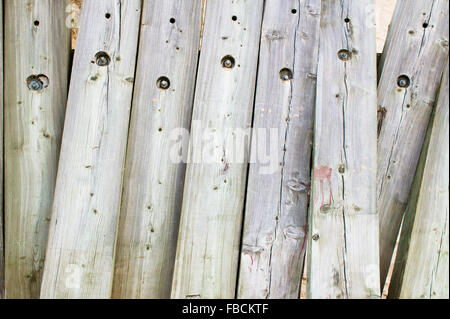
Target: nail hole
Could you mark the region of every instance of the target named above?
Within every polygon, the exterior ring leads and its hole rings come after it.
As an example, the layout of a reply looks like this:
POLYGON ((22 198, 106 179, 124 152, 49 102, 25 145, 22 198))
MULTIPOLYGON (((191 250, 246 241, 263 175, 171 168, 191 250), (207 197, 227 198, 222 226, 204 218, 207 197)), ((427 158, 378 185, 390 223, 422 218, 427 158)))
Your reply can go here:
POLYGON ((235 21, 237 21, 237 16, 233 15, 235 16, 232 16, 232 20, 235 21))
POLYGON ((27 84, 28 88, 32 91, 41 91, 46 88, 47 88, 49 84, 49 80, 47 76, 42 74, 38 75, 32 75, 27 78, 27 84))
POLYGON ((101 51, 102 52, 98 52, 95 56, 96 62, 97 65, 102 67, 107 66, 110 64, 110 59, 109 55, 105 52, 101 51))
POLYGON ((106 13, 105 16, 106 19, 110 19, 111 18, 111 14, 110 13, 106 13))
POLYGON ((156 84, 159 89, 166 90, 170 87, 170 81, 167 77, 163 76, 158 79, 156 84))
POLYGON ((235 60, 232 56, 228 55, 224 57, 221 62, 223 68, 232 69, 235 65, 235 60))
POLYGON ((344 19, 344 21, 345 23, 349 23, 350 21, 350 19, 348 17, 344 19))
POLYGON ((397 80, 397 85, 402 88, 406 88, 409 87, 410 83, 411 82, 409 77, 406 75, 400 75, 397 80))
POLYGON ((171 24, 173 24, 177 21, 173 18, 171 18, 170 21, 171 24))
POLYGON ((292 71, 290 69, 286 68, 280 70, 279 76, 280 74, 280 79, 284 81, 288 81, 292 79, 293 77, 292 71))
POLYGON ((296 14, 297 12, 297 10, 296 9, 292 9, 291 12, 292 14, 296 14))
POLYGON ((426 22, 424 23, 423 24, 423 28, 426 28, 430 25, 426 22))
POLYGON ((349 50, 343 49, 339 51, 338 50, 338 55, 339 59, 343 61, 347 61, 351 59, 352 55, 352 54, 349 50))
POLYGON ((36 27, 40 25, 40 22, 37 20, 36 19, 33 23, 35 27, 36 25, 36 27))

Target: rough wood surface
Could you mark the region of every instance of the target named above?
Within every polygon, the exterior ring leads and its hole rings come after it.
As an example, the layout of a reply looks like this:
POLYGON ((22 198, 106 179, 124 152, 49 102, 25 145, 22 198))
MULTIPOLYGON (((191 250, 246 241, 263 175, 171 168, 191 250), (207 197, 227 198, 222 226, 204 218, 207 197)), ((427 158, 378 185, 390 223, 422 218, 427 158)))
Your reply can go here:
POLYGON ((180 133, 181 128, 189 130, 192 111, 192 105, 196 76, 202 7, 201 1, 193 0, 144 1, 140 42, 140 50, 137 72, 124 183, 124 190, 116 251, 116 261, 113 298, 169 298, 171 289, 186 164, 182 162, 173 162, 178 159, 172 155, 179 152, 174 134, 180 133), (165 75, 170 81, 170 87, 165 90, 157 87, 157 79, 165 75))
POLYGON ((259 161, 250 165, 239 279, 238 298, 298 298, 306 248, 307 218, 311 169, 310 165, 313 128, 313 112, 315 104, 318 44, 320 13, 320 1, 314 0, 302 1, 294 0, 286 1, 270 0, 265 2, 255 103, 254 133, 251 147, 256 151, 270 139, 271 134, 276 135, 275 152, 270 149, 271 162, 259 161), (292 80, 281 80, 280 71, 286 68, 294 74, 292 80))
POLYGON ((444 65, 448 55, 448 25, 449 21, 448 0, 427 0, 425 1, 398 1, 380 64, 380 78, 378 91, 379 131, 378 149, 377 204, 380 220, 380 259, 381 285, 385 282, 396 241, 410 191, 436 95, 438 91, 444 65), (398 78, 403 75, 409 76, 410 82, 409 88, 398 87, 398 78))
MULTIPOLYGON (((3 202, 3 2, 0 2, 0 185, 0 198, 3 202)), ((4 299, 4 283, 5 285, 4 277, 5 273, 4 264, 4 247, 3 224, 3 203, 0 207, 0 299, 4 299)))
POLYGON ((124 166, 136 60, 141 8, 141 0, 114 1, 106 0, 88 0, 83 2, 80 30, 74 61, 55 196, 42 289, 42 298, 109 298, 111 294, 114 263, 114 250, 119 214, 122 186, 122 173, 124 166), (106 62, 98 59, 100 52, 105 52, 111 61, 105 66, 100 66, 106 62))
POLYGON ((316 111, 311 202, 311 213, 308 258, 308 298, 380 298, 378 239, 378 217, 376 213, 375 188, 376 184, 376 60, 375 22, 371 18, 370 8, 374 9, 374 0, 354 1, 345 1, 324 0, 322 4, 321 17, 316 111))
POLYGON ((193 113, 193 118, 200 126, 200 133, 192 130, 195 135, 191 142, 191 163, 187 167, 184 196, 173 282, 172 298, 234 298, 238 265, 240 238, 247 173, 247 162, 231 159, 234 150, 228 141, 235 139, 234 132, 251 126, 253 110, 253 103, 263 5, 263 1, 225 1, 213 0, 207 2, 204 30, 193 113), (234 57, 235 62, 232 68, 223 67, 222 60, 228 56, 234 57), (218 137, 211 140, 206 139, 202 140, 202 128, 218 137), (205 155, 203 159, 198 159, 198 154, 205 155))
POLYGON ((38 298, 43 269, 57 168, 67 95, 70 54, 70 29, 66 27, 66 16, 65 9, 68 1, 35 0, 29 1, 14 0, 5 2, 5 235, 6 293, 8 298, 38 298), (29 88, 30 82, 34 79, 35 86, 40 80, 43 85, 41 90, 34 91, 29 88))
POLYGON ((395 263, 394 272, 389 291, 389 298, 449 298, 449 144, 449 71, 447 62, 436 108, 427 135, 405 216, 399 249, 395 263))

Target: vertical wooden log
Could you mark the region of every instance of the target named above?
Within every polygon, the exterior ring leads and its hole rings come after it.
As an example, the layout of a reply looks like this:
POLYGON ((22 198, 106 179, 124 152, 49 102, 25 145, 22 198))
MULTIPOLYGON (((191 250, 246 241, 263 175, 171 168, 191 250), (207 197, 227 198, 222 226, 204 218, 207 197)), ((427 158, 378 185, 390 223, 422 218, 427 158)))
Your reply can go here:
POLYGON ((114 263, 114 249, 122 189, 122 173, 124 165, 134 78, 141 9, 141 0, 114 1, 106 0, 87 0, 83 2, 82 14, 71 82, 58 175, 42 289, 42 298, 109 298, 111 294, 114 263))
POLYGON ((272 138, 271 133, 276 136, 275 151, 263 150, 271 157, 269 162, 258 158, 256 163, 250 165, 240 270, 238 298, 299 298, 306 243, 307 225, 307 216, 310 182, 310 168, 313 128, 313 113, 315 102, 320 10, 320 1, 313 0, 305 1, 292 0, 288 1, 267 0, 265 4, 261 41, 257 86, 256 91, 254 129, 252 147, 256 152, 272 138))
POLYGON ((247 159, 234 160, 234 149, 230 142, 239 131, 251 126, 261 24, 263 1, 225 1, 213 0, 207 2, 204 35, 200 60, 193 114, 194 125, 201 126, 192 129, 192 156, 187 168, 184 196, 172 291, 172 298, 234 298, 235 294, 243 208, 245 194, 247 170, 247 159), (202 132, 207 134, 202 141, 202 132))
MULTIPOLYGON (((3 164, 4 159, 3 154, 3 62, 3 1, 0 1, 0 184, 0 199, 3 203, 3 164)), ((4 292, 5 284, 4 277, 5 273, 4 262, 4 247, 3 224, 3 204, 0 207, 0 299, 4 299, 4 292)))
POLYGON ((393 252, 425 136, 431 113, 439 87, 444 65, 448 55, 448 25, 449 21, 448 0, 428 0, 424 1, 398 1, 388 38, 382 57, 382 68, 378 91, 378 112, 379 122, 377 192, 377 207, 380 218, 380 258, 381 284, 384 285, 389 268, 393 252))
POLYGON ((5 2, 5 236, 6 292, 8 298, 38 298, 42 276, 57 169, 67 95, 70 57, 70 29, 66 24, 66 6, 70 1, 33 0, 27 1, 13 0, 5 2))
POLYGON ((449 298, 449 143, 449 72, 447 63, 435 112, 429 128, 411 194, 406 213, 393 275, 389 289, 389 298, 449 298))
POLYGON ((310 243, 308 258, 308 298, 380 298, 379 276, 378 231, 378 221, 375 198, 376 174, 376 51, 375 23, 372 10, 375 10, 373 0, 356 1, 345 1, 324 0, 322 4, 320 36, 316 111, 311 202, 310 243))
POLYGON ((186 166, 178 157, 179 149, 176 144, 181 129, 189 130, 192 111, 192 105, 196 77, 202 8, 202 1, 192 0, 183 1, 171 0, 169 1, 148 1, 144 2, 136 80, 127 156, 122 205, 116 251, 116 264, 113 294, 113 298, 169 298, 172 280, 186 166), (166 76, 169 86, 163 89, 158 81, 162 77, 166 76))

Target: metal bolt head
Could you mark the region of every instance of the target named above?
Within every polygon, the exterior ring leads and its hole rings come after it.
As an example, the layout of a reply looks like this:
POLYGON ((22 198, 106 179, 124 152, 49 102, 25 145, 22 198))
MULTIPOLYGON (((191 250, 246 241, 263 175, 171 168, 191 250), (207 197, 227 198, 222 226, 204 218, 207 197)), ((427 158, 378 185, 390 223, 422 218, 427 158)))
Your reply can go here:
POLYGON ((103 52, 98 52, 100 53, 97 53, 95 57, 96 57, 96 64, 101 67, 108 66, 110 63, 110 58, 107 53, 103 52))
POLYGON ((409 87, 410 83, 410 80, 408 76, 406 75, 401 75, 400 77, 399 75, 397 82, 398 86, 402 88, 406 88, 409 87))
POLYGON ((315 241, 319 240, 320 237, 319 234, 314 234, 312 237, 313 240, 315 241))
POLYGON ((28 84, 28 88, 31 90, 35 91, 39 91, 43 89, 43 83, 37 78, 33 78, 28 84))
POLYGON ((226 56, 222 59, 221 63, 223 68, 230 69, 232 69, 234 67, 235 63, 235 61, 233 57, 231 56, 226 56))
POLYGON ((338 58, 343 61, 347 61, 351 59, 352 58, 352 54, 349 50, 343 49, 338 52, 338 58))
POLYGON ((293 77, 292 71, 290 69, 286 68, 280 70, 280 79, 283 81, 288 81, 292 79, 293 77))
POLYGON ((167 77, 163 76, 164 77, 160 77, 157 81, 157 86, 159 89, 166 90, 170 87, 170 81, 167 77))

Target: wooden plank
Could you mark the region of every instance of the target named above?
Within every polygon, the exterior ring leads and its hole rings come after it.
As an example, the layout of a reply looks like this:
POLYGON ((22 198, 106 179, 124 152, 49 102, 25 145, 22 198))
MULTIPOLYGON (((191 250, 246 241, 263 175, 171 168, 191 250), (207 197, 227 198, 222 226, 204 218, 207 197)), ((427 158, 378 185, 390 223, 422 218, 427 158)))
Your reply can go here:
POLYGON ((302 274, 306 244, 308 203, 309 199, 313 121, 315 101, 319 26, 320 18, 320 1, 313 0, 300 2, 296 0, 285 1, 269 0, 265 2, 255 103, 254 132, 252 142, 253 153, 262 152, 259 148, 269 142, 272 128, 277 139, 274 145, 275 153, 270 146, 270 162, 259 159, 250 165, 239 279, 238 298, 298 298, 302 274), (290 80, 282 80, 283 74, 294 77, 290 80))
POLYGON ((70 1, 33 0, 29 1, 14 0, 5 2, 5 167, 5 244, 6 284, 7 298, 38 298, 43 269, 51 210, 67 96, 70 58, 70 30, 66 25, 66 6, 70 1))
POLYGON ((138 62, 126 168, 124 182, 124 189, 116 251, 116 261, 113 298, 169 298, 170 294, 175 256, 186 164, 172 157, 175 146, 174 137, 183 127, 187 131, 190 127, 198 54, 202 8, 202 1, 192 0, 184 1, 172 0, 168 1, 144 1, 138 62), (170 82, 170 87, 162 89, 157 86, 157 80, 164 75, 170 82))
POLYGON ((436 95, 438 91, 444 65, 448 55, 448 12, 449 0, 427 0, 425 1, 398 1, 387 42, 382 56, 381 71, 378 92, 379 124, 377 190, 377 205, 380 218, 380 258, 381 284, 384 285, 413 180, 436 95), (402 87, 398 83, 402 76, 406 76, 402 87))
MULTIPOLYGON (((3 62, 3 2, 0 2, 0 184, 1 182, 0 191, 0 198, 3 202, 3 189, 4 185, 3 176, 3 62)), ((4 247, 3 224, 3 204, 0 207, 0 299, 3 299, 5 291, 4 292, 5 282, 4 277, 5 273, 4 262, 4 247)))
POLYGON ((236 285, 241 229, 247 170, 247 161, 234 161, 234 148, 228 142, 234 138, 233 134, 252 125, 253 103, 263 5, 263 1, 222 1, 214 0, 207 2, 205 22, 193 114, 193 135, 190 145, 191 159, 187 167, 184 196, 172 291, 172 298, 234 298, 236 285), (206 138, 201 140, 204 132, 206 138))
POLYGON ((389 290, 389 298, 444 298, 449 299, 449 143, 449 70, 447 65, 443 78, 438 100, 424 146, 406 213, 393 275, 389 290))
POLYGON ((316 113, 315 118, 315 129, 311 202, 311 213, 308 256, 308 298, 380 298, 379 280, 378 225, 375 197, 376 174, 376 60, 375 22, 371 18, 374 5, 374 0, 354 1, 345 1, 324 0, 322 4, 320 34, 316 113))
POLYGON ((141 0, 116 1, 104 0, 85 0, 83 4, 78 41, 74 61, 58 175, 42 289, 42 298, 109 298, 111 293, 114 263, 114 250, 122 187, 122 173, 124 166, 133 87, 141 10, 141 0))

